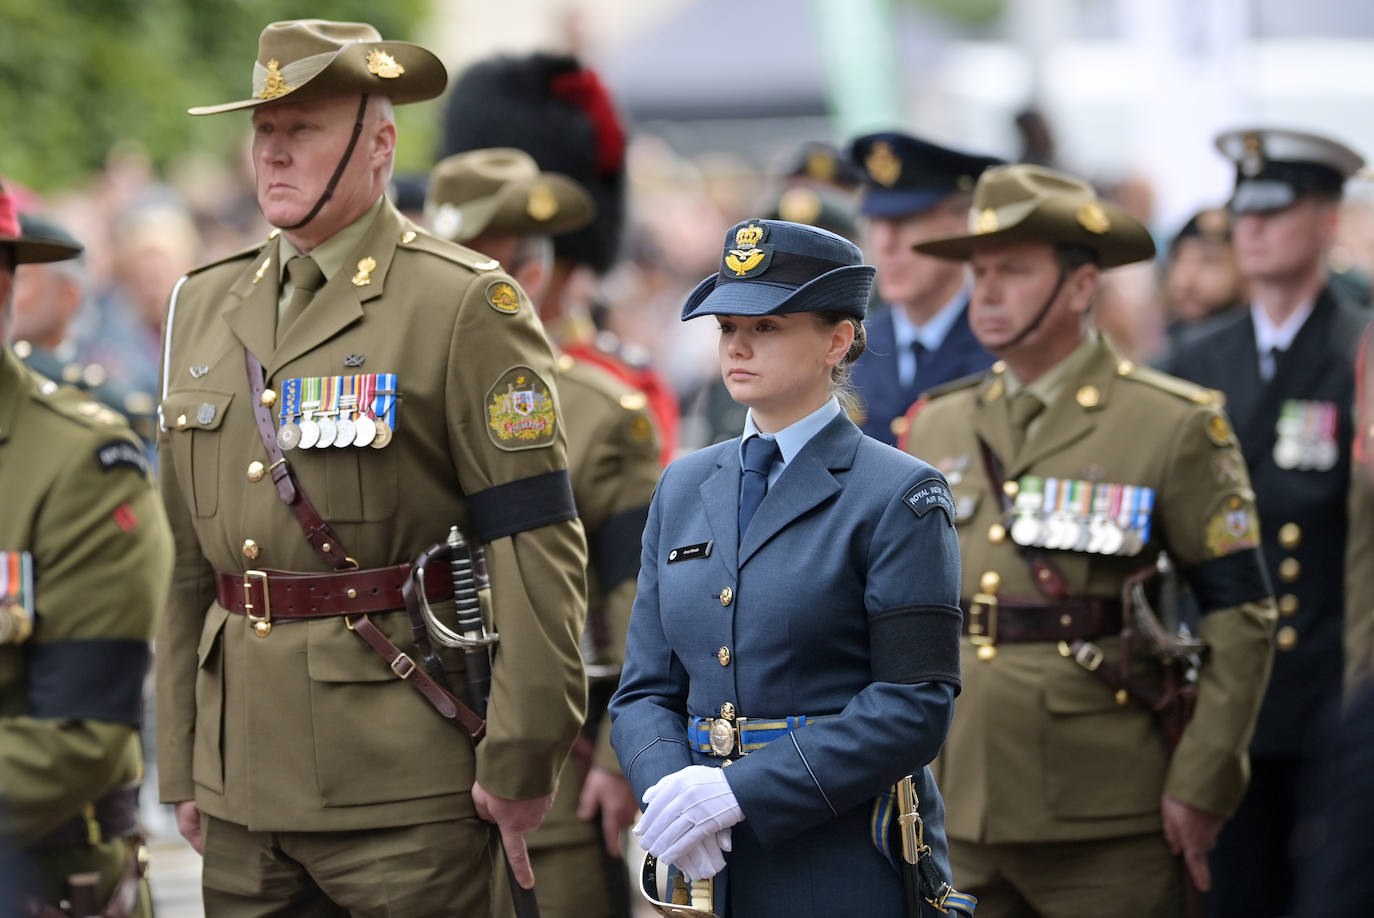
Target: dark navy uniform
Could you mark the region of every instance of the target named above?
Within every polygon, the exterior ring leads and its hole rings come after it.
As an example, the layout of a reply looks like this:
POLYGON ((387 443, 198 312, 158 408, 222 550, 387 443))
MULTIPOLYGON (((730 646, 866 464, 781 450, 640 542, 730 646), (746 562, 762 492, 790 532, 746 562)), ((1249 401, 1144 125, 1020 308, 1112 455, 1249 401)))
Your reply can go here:
POLYGON ((852 378, 865 403, 861 428, 865 434, 882 442, 894 444, 905 422, 905 413, 922 393, 950 381, 987 370, 995 359, 979 344, 970 329, 967 316, 967 297, 963 296, 958 315, 940 346, 918 358, 914 377, 905 385, 899 377, 894 320, 891 307, 868 319, 865 324, 868 337, 868 348, 854 365, 852 378))
MULTIPOLYGON (((1290 836, 1299 814, 1301 788, 1312 780, 1311 767, 1336 716, 1342 689, 1345 555, 1348 536, 1356 350, 1368 314, 1343 300, 1328 283, 1285 350, 1261 355, 1254 307, 1236 313, 1209 334, 1174 352, 1166 371, 1224 393, 1255 495, 1260 517, 1262 549, 1280 611, 1272 673, 1251 746, 1252 780, 1245 800, 1220 837, 1212 859, 1216 882, 1210 908, 1220 916, 1286 915, 1291 898, 1290 836)), ((1359 168, 1359 155, 1327 139, 1283 131, 1248 131, 1222 135, 1217 145, 1239 164, 1232 208, 1241 215, 1279 213, 1307 194, 1338 196, 1344 177, 1359 168)))

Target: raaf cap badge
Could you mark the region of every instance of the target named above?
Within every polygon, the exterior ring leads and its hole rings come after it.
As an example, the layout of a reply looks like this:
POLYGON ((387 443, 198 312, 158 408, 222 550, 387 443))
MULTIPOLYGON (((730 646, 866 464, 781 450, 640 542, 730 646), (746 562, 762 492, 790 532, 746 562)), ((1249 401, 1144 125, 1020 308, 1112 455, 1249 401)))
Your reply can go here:
POLYGON ((874 181, 881 185, 889 187, 896 183, 902 171, 902 162, 896 155, 888 141, 877 141, 863 163, 867 171, 874 181))
POLYGON ((727 249, 724 258, 724 265, 738 278, 753 277, 764 272, 767 268, 773 252, 773 246, 762 244, 767 234, 766 226, 756 223, 750 223, 736 231, 734 248, 727 249))

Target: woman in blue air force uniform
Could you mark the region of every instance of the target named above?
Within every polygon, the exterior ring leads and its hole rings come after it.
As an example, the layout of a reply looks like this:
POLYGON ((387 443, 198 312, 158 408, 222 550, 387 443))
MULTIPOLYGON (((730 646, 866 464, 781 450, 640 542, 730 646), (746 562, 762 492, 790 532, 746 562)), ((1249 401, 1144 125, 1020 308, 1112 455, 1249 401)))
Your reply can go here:
POLYGON ((613 745, 646 811, 637 830, 646 849, 695 880, 716 875, 715 912, 740 918, 862 915, 866 918, 906 915, 891 786, 913 772, 927 839, 947 877, 942 805, 928 767, 947 734, 959 685, 958 655, 960 562, 948 485, 933 467, 862 435, 834 397, 863 346, 861 322, 874 275, 854 245, 826 231, 790 223, 753 219, 728 232, 720 270, 690 294, 682 317, 718 316, 721 371, 733 398, 751 407, 742 437, 704 449, 671 463, 660 480, 643 537, 641 569, 622 678, 611 704, 613 745))

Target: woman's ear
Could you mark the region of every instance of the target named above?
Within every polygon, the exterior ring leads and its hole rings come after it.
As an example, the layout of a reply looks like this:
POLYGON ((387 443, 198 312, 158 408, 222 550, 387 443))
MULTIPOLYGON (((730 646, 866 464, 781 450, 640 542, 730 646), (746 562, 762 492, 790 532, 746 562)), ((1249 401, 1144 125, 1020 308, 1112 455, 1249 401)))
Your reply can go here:
POLYGON ((838 366, 848 353, 854 341, 855 331, 853 324, 847 320, 842 320, 830 327, 830 342, 826 353, 825 362, 827 366, 832 367, 838 366))

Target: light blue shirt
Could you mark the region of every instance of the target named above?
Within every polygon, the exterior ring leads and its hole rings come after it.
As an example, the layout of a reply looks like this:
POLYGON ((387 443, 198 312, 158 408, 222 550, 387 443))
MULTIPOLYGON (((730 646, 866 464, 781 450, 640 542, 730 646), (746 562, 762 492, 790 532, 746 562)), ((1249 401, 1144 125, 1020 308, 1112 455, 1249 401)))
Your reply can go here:
POLYGON ((894 330, 894 344, 899 382, 904 386, 911 386, 918 370, 916 358, 910 345, 918 340, 929 353, 938 350, 956 321, 968 298, 969 288, 967 282, 953 298, 921 326, 913 323, 902 308, 896 305, 890 307, 894 330))
POLYGON ((1276 350, 1285 352, 1291 347, 1294 340, 1314 308, 1314 302, 1308 302, 1302 305, 1280 325, 1275 325, 1265 310, 1257 303, 1251 302, 1251 312, 1259 361, 1260 376, 1266 381, 1271 380, 1276 371, 1276 360, 1272 352, 1276 350))
POLYGON ((775 460, 767 476, 770 489, 786 466, 816 434, 826 427, 842 410, 838 400, 832 396, 821 408, 772 435, 759 432, 752 415, 752 409, 748 412, 740 444, 740 461, 743 466, 743 445, 750 437, 755 435, 776 441, 781 455, 780 460, 775 460))

